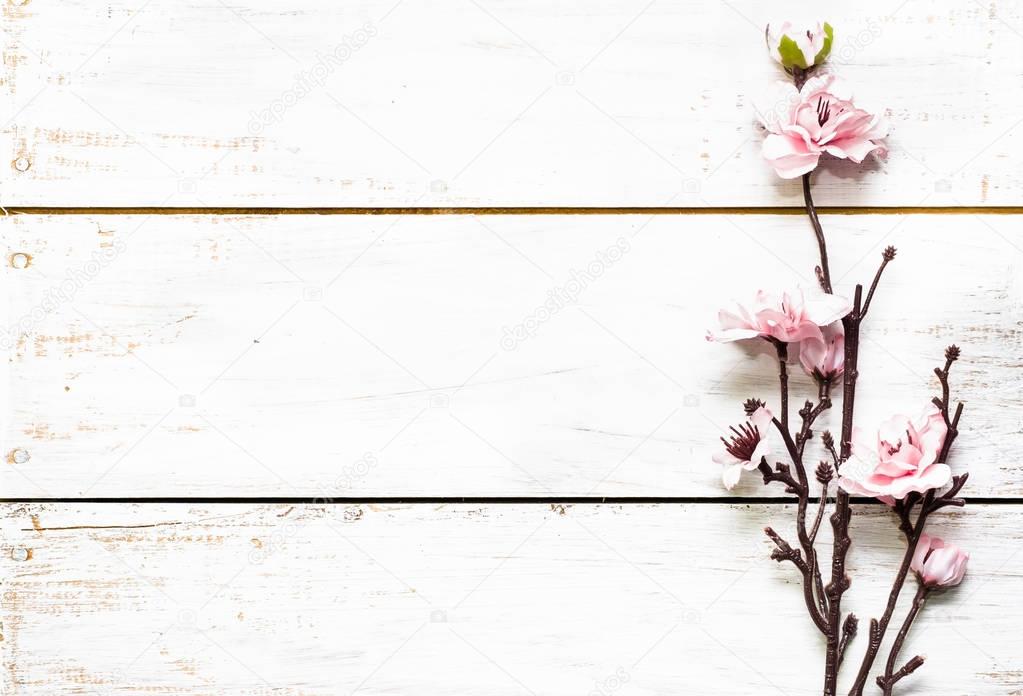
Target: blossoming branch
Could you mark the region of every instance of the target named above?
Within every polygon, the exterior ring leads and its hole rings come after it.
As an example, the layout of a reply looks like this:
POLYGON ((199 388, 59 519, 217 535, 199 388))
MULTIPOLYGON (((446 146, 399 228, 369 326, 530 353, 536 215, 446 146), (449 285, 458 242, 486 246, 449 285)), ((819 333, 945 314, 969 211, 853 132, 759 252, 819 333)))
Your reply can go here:
POLYGON ((856 615, 842 613, 841 602, 851 583, 846 568, 852 510, 849 495, 872 496, 891 508, 907 544, 881 617, 870 620, 866 647, 848 694, 862 696, 906 581, 912 572, 918 588, 875 682, 885 696, 890 696, 898 683, 925 663, 919 654, 899 664, 903 643, 929 595, 962 582, 969 554, 923 531, 930 515, 945 507, 965 504, 958 496, 969 474, 954 475, 947 462, 959 426, 964 404, 952 405, 949 377, 960 352, 956 345, 946 348, 944 365, 934 369, 942 393, 922 405, 915 416, 895 415, 870 430, 854 426, 855 391, 859 375, 859 334, 885 269, 896 257, 895 247, 886 248, 865 296, 863 284, 854 286, 851 300, 836 293, 832 285, 826 239, 811 196, 811 175, 825 156, 861 163, 869 156, 886 154, 887 119, 856 104, 848 84, 822 68, 831 50, 835 30, 825 22, 803 27, 786 22, 766 27, 768 51, 789 76, 772 87, 767 100, 758 105, 757 116, 766 131, 762 154, 781 178, 801 178, 805 205, 816 239, 821 263, 815 268, 817 286, 773 293, 761 290, 750 301, 719 313, 720 330, 708 333, 708 339, 723 342, 747 340, 767 341, 777 356, 779 393, 776 403, 752 398, 743 403, 747 421, 730 428, 713 460, 722 467, 723 485, 733 489, 744 472, 756 471, 766 485, 780 483, 795 499, 795 546, 770 527, 764 530, 775 546, 771 558, 792 564, 802 577, 803 600, 811 620, 826 642, 823 695, 836 696, 839 670, 859 629, 856 615), (823 458, 814 465, 807 451, 819 418, 829 409, 841 384, 841 428, 839 441, 826 429, 819 436, 823 458), (790 418, 789 365, 797 359, 818 389, 790 418), (828 572, 824 569, 815 542, 829 506, 833 539, 828 572), (819 494, 816 510, 811 512, 811 495, 819 494))

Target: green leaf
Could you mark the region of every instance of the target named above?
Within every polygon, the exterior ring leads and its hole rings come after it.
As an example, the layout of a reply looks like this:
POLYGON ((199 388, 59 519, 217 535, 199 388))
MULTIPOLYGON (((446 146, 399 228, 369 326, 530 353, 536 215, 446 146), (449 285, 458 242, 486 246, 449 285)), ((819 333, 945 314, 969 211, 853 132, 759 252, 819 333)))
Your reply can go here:
POLYGON ((818 52, 814 59, 814 64, 819 65, 824 62, 830 54, 833 42, 833 28, 829 23, 825 22, 823 26, 825 36, 822 49, 818 52))
POLYGON ((782 65, 787 68, 797 67, 804 69, 808 68, 805 57, 795 41, 787 35, 783 35, 780 40, 778 47, 778 51, 782 61, 782 65))

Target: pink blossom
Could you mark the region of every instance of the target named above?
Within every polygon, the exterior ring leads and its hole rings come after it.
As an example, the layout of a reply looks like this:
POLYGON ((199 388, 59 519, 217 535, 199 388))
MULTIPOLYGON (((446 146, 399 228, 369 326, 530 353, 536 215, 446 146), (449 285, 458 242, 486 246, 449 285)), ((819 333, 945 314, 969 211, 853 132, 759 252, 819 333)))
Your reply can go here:
POLYGON ((841 322, 835 322, 822 329, 824 342, 808 341, 801 343, 799 359, 805 371, 819 381, 830 383, 842 375, 844 368, 844 328, 841 322))
POLYGON ((924 586, 932 588, 945 588, 958 585, 965 575, 969 554, 955 546, 948 543, 939 538, 921 534, 910 566, 924 586))
POLYGON ((760 406, 750 417, 748 422, 731 428, 732 433, 731 440, 721 438, 725 448, 724 452, 717 452, 712 457, 713 461, 726 467, 721 476, 726 489, 731 490, 737 483, 743 470, 749 471, 756 469, 764 458, 771 456, 771 446, 768 436, 773 419, 772 413, 765 406, 760 406))
POLYGON ((822 154, 826 153, 838 158, 860 163, 870 154, 875 152, 882 155, 887 152, 881 140, 888 134, 888 124, 883 116, 870 113, 854 105, 852 93, 844 83, 832 74, 822 74, 809 78, 800 91, 791 83, 778 81, 770 94, 768 108, 758 108, 758 117, 768 132, 763 144, 763 154, 782 178, 796 178, 815 169, 822 154))
POLYGON ((735 312, 721 310, 718 316, 721 327, 719 333, 708 332, 707 340, 725 342, 760 337, 770 338, 785 342, 807 341, 824 345, 824 337, 820 327, 828 325, 846 315, 851 309, 850 303, 842 297, 821 292, 804 293, 800 288, 793 292, 784 293, 779 297, 761 290, 757 292, 752 303, 747 306, 738 305, 735 312))
POLYGON ((921 416, 914 420, 902 415, 897 415, 882 423, 875 437, 869 436, 857 427, 853 431, 853 456, 840 470, 839 484, 850 494, 875 496, 889 502, 895 499, 902 499, 910 492, 920 493, 946 485, 952 476, 949 465, 937 461, 947 433, 947 427, 938 407, 929 403, 921 416))

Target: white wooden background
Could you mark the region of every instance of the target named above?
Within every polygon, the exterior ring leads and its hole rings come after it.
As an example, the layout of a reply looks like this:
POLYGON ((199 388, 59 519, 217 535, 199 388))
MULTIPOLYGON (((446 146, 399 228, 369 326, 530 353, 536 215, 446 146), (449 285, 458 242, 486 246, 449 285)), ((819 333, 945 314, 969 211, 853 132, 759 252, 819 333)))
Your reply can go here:
MULTIPOLYGON (((823 645, 806 618, 794 573, 769 560, 763 525, 787 526, 792 512, 752 480, 727 493, 710 458, 718 435, 741 418, 741 399, 776 395, 770 356, 703 341, 720 303, 747 295, 764 277, 809 284, 816 253, 796 182, 780 182, 761 160, 750 100, 777 70, 762 50, 762 24, 803 2, 705 1, 376 0, 54 2, 9 0, 2 5, 0 177, 2 404, 0 411, 0 622, 4 694, 510 694, 819 693, 823 645), (557 313, 537 313, 552 293, 573 293, 557 313)), ((936 388, 931 370, 950 341, 964 347, 954 383, 967 408, 953 468, 972 472, 967 495, 982 501, 933 522, 974 554, 965 585, 930 602, 906 650, 928 654, 928 664, 902 684, 906 694, 1023 694, 1019 605, 1023 475, 1023 199, 1020 174, 1023 5, 1014 1, 870 0, 855 4, 826 1, 814 7, 838 28, 833 64, 867 100, 892 109, 891 156, 861 169, 828 162, 814 178, 840 290, 869 279, 886 244, 900 248, 864 330, 858 412, 863 423, 926 403, 936 388)), ((858 506, 849 604, 863 619, 879 613, 902 542, 892 519, 878 506, 858 506)))

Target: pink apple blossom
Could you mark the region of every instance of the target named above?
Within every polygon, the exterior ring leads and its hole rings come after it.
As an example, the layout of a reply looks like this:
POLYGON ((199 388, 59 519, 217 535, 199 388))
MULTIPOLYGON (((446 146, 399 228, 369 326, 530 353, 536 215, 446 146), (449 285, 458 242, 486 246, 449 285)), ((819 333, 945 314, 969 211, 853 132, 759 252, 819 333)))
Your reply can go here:
POLYGON ((820 327, 829 325, 847 314, 852 305, 842 297, 817 291, 804 293, 801 288, 791 292, 785 292, 780 297, 762 290, 757 292, 752 303, 747 306, 738 305, 735 312, 721 310, 718 316, 721 327, 719 332, 708 332, 707 339, 713 341, 726 342, 759 337, 769 338, 788 343, 800 341, 815 342, 823 346, 825 341, 820 327))
POLYGON ((717 452, 712 457, 713 461, 726 467, 721 476, 726 489, 731 490, 737 483, 743 470, 749 471, 756 469, 764 458, 771 456, 771 445, 768 437, 773 419, 772 413, 765 406, 760 406, 750 417, 748 422, 731 428, 732 433, 731 440, 721 438, 725 448, 724 452, 717 452))
POLYGON ((945 588, 958 585, 965 575, 969 554, 955 546, 948 543, 939 538, 922 533, 911 563, 911 568, 924 586, 931 588, 945 588))
POLYGON ((763 154, 782 178, 796 178, 815 169, 822 153, 859 163, 872 153, 884 154, 886 150, 882 140, 888 133, 888 122, 883 116, 870 113, 854 105, 852 92, 842 81, 832 74, 822 74, 809 78, 800 91, 790 82, 777 82, 768 97, 768 102, 758 107, 758 117, 768 132, 763 144, 763 154))
POLYGON ((853 457, 840 468, 839 484, 850 494, 875 496, 889 503, 896 499, 903 499, 910 492, 920 493, 946 485, 952 479, 949 465, 937 461, 947 433, 947 426, 938 408, 933 404, 928 404, 923 413, 915 421, 904 415, 897 415, 882 423, 876 435, 869 435, 859 428, 853 428, 853 457))
POLYGON ((830 383, 842 375, 844 368, 844 329, 841 322, 835 322, 821 329, 824 339, 823 343, 815 341, 805 341, 800 344, 800 352, 799 359, 805 371, 819 381, 830 383))
POLYGON ((817 22, 805 24, 799 24, 788 21, 772 22, 766 27, 765 36, 769 52, 774 59, 787 69, 796 68, 805 69, 821 64, 830 53, 833 41, 833 28, 826 22, 817 22))

